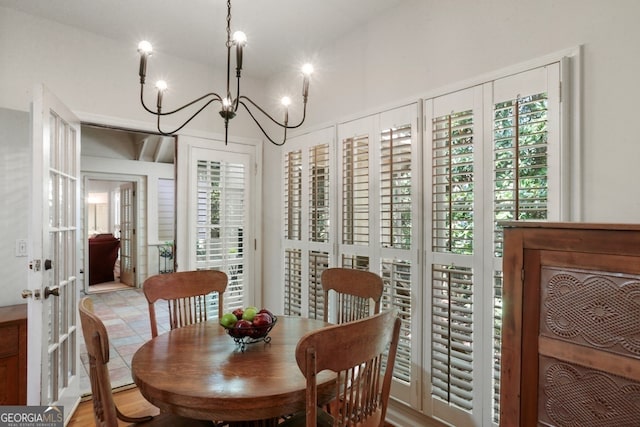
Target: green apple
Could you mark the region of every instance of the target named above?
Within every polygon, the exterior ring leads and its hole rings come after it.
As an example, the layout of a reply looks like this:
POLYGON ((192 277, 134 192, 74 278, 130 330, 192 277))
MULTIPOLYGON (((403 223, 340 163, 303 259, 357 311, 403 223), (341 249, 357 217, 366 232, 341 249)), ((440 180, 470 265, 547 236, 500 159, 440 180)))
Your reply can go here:
POLYGON ((221 325, 226 328, 233 328, 237 320, 236 316, 232 313, 225 313, 220 319, 219 321, 220 325, 221 325))
POLYGON ((258 311, 256 307, 248 307, 244 309, 244 313, 243 314, 242 319, 251 322, 257 313, 258 311))

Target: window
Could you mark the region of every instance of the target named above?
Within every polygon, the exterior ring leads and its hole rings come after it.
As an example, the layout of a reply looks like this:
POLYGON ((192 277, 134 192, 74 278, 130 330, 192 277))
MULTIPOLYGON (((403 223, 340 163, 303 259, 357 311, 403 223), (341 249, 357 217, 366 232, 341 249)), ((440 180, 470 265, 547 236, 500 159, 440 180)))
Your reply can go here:
POLYGON ((419 150, 417 126, 417 105, 413 104, 338 125, 338 152, 343 153, 339 159, 341 173, 339 186, 342 190, 339 209, 340 239, 337 257, 331 264, 337 266, 364 269, 375 272, 382 277, 384 285, 381 309, 396 309, 402 320, 401 335, 394 373, 393 395, 415 405, 419 381, 420 339, 416 340, 421 334, 421 310, 412 303, 420 293, 420 268, 417 249, 420 241, 419 203, 420 199, 419 150))
POLYGON ((284 255, 284 314, 306 317, 323 319, 325 303, 320 280, 323 271, 328 268, 331 249, 335 233, 331 233, 332 209, 331 201, 336 199, 331 186, 333 165, 331 157, 335 128, 328 128, 315 133, 290 139, 287 144, 288 151, 283 153, 284 189, 284 237, 283 241, 284 255))
POLYGON ((335 144, 325 149, 337 156, 335 167, 311 159, 308 165, 300 160, 301 177, 289 166, 290 158, 324 159, 326 138, 319 134, 304 135, 304 144, 289 146, 284 158, 285 228, 296 211, 295 199, 309 200, 308 206, 300 207, 300 217, 310 219, 300 224, 300 242, 294 233, 284 240, 285 302, 293 314, 316 316, 328 301, 321 301, 320 273, 330 265, 374 271, 384 279, 382 308, 395 308, 403 321, 391 395, 421 412, 453 425, 497 425, 499 418, 500 359, 502 308, 502 232, 498 222, 513 219, 540 219, 561 220, 561 178, 569 172, 560 170, 560 62, 551 64, 422 101, 423 131, 418 135, 418 105, 410 105, 337 125, 335 144), (288 196, 291 183, 301 178, 299 197, 288 196), (333 187, 339 190, 337 197, 322 198, 333 187))
MULTIPOLYGON (((224 311, 231 311, 236 308, 259 303, 254 294, 255 282, 255 236, 259 231, 259 219, 254 209, 256 194, 256 146, 220 141, 185 136, 181 136, 178 143, 176 193, 177 229, 185 231, 176 235, 176 258, 178 271, 213 269, 225 272, 229 278, 224 300, 224 311)), ((217 316, 217 299, 215 293, 208 308, 212 318, 217 316)))
POLYGON ((424 343, 425 354, 430 354, 430 391, 423 395, 426 412, 449 423, 479 425, 499 422, 500 350, 502 303, 502 232, 498 221, 514 219, 559 219, 559 134, 559 65, 557 63, 425 101, 424 111, 430 128, 425 134, 425 163, 430 164, 431 174, 425 177, 425 213, 430 216, 424 242, 431 242, 427 253, 425 290, 430 292, 430 318, 431 342, 424 343))

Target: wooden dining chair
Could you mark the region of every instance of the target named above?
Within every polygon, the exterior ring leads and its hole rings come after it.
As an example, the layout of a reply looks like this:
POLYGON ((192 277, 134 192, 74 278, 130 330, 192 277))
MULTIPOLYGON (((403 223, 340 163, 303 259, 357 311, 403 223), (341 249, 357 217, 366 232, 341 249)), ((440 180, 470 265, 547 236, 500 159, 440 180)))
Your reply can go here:
POLYGON ((168 307, 170 329, 174 329, 195 323, 207 320, 207 307, 206 296, 214 292, 218 292, 218 317, 221 318, 223 313, 223 295, 227 287, 228 277, 225 272, 214 270, 197 270, 154 275, 146 279, 143 284, 143 291, 148 303, 152 337, 156 337, 158 333, 158 326, 155 308, 155 303, 159 300, 166 300, 168 307))
POLYGON ((321 274, 321 282, 324 293, 324 321, 329 322, 329 298, 335 291, 336 299, 335 309, 337 317, 336 324, 360 319, 380 312, 380 307, 383 290, 383 282, 381 277, 373 272, 346 268, 328 268, 321 274), (372 313, 370 307, 373 300, 374 305, 372 313))
POLYGON ((307 426, 339 426, 380 427, 384 425, 399 337, 401 321, 393 309, 360 320, 329 326, 309 333, 302 337, 296 347, 296 361, 306 380, 306 413, 295 414, 278 427, 307 426), (325 369, 335 372, 339 380, 335 382, 332 405, 320 407, 316 383, 316 375, 325 369))
POLYGON ((109 340, 106 328, 101 319, 94 313, 93 302, 89 297, 83 297, 79 303, 79 310, 82 330, 89 360, 89 376, 91 387, 95 421, 97 427, 118 427, 118 419, 133 425, 179 427, 213 426, 213 422, 186 418, 168 413, 162 413, 156 416, 133 417, 122 414, 114 402, 108 366, 109 358, 109 340))

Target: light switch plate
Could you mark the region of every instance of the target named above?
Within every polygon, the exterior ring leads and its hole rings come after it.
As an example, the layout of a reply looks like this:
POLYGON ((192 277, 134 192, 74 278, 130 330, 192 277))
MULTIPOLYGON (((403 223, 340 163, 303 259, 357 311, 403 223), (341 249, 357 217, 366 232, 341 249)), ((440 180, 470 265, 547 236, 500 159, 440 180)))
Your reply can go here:
POLYGON ((18 257, 26 257, 27 255, 27 240, 25 239, 18 239, 16 240, 15 251, 15 256, 18 257))

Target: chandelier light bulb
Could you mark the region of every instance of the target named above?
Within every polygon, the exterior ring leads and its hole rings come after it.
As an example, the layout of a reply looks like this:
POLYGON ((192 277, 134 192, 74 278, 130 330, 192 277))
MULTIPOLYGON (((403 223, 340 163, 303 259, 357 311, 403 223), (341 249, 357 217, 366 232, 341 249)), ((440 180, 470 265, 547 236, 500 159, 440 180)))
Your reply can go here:
POLYGON ((281 100, 282 105, 286 107, 287 107, 291 104, 291 100, 288 96, 284 96, 281 100))
POLYGON ((245 33, 241 31, 236 31, 235 33, 234 31, 232 38, 235 43, 239 45, 245 45, 247 41, 247 38, 245 33))
POLYGON ((142 54, 150 55, 152 53, 153 49, 151 43, 145 40, 142 41, 138 43, 138 51, 142 54))
POLYGON ((302 66, 302 73, 307 77, 309 77, 314 71, 313 65, 309 63, 307 63, 302 66))

